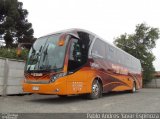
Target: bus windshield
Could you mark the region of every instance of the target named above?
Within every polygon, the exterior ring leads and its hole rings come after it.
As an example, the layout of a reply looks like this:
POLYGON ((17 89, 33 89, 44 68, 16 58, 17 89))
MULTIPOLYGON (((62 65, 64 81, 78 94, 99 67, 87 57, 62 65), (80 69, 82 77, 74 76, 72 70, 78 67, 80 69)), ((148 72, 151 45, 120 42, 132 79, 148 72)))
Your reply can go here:
POLYGON ((28 71, 34 72, 35 71, 50 71, 52 70, 56 72, 57 71, 59 71, 63 69, 64 61, 65 57, 65 53, 67 44, 67 40, 65 40, 65 42, 63 46, 59 46, 58 43, 59 39, 61 35, 62 34, 53 34, 55 35, 45 36, 47 37, 42 37, 36 40, 32 47, 31 47, 26 64, 25 70, 28 71))

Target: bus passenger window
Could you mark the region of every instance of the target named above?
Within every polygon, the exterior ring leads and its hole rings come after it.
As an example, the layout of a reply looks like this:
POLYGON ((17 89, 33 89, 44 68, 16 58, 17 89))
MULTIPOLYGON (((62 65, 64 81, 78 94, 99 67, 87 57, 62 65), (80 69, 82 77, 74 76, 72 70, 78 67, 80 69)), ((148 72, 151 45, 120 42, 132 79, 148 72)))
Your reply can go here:
POLYGON ((105 47, 105 43, 99 39, 96 39, 96 40, 93 46, 92 51, 92 55, 96 57, 103 58, 105 58, 105 49, 106 51, 105 47))

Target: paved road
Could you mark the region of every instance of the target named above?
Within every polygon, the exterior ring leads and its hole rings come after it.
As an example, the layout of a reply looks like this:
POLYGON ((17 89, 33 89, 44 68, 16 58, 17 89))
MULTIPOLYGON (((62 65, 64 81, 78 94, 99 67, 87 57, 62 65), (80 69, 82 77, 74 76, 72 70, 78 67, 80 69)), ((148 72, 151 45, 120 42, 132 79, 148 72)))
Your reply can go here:
POLYGON ((30 113, 54 113, 59 112, 63 113, 65 112, 74 113, 85 112, 83 113, 100 112, 108 112, 106 113, 113 112, 160 112, 160 89, 143 89, 138 92, 133 94, 125 92, 117 93, 112 93, 104 94, 102 98, 95 100, 91 100, 85 99, 79 96, 72 96, 65 98, 60 98, 54 95, 39 95, 35 94, 22 96, 14 96, 0 97, 0 112, 23 113, 21 112, 30 113))

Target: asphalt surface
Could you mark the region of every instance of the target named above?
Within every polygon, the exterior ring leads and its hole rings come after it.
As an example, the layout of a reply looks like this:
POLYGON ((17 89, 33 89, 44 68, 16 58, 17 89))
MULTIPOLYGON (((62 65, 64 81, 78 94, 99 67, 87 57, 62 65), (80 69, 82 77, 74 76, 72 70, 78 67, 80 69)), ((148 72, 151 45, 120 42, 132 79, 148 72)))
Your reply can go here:
POLYGON ((108 93, 103 95, 103 97, 95 100, 90 100, 86 99, 81 96, 70 96, 66 98, 61 98, 55 95, 40 95, 36 94, 20 96, 14 96, 0 97, 0 112, 3 113, 91 113, 98 112, 103 113, 103 112, 107 113, 118 112, 137 112, 141 113, 146 112, 160 112, 160 89, 141 89, 140 91, 133 94, 131 93, 124 92, 108 93))

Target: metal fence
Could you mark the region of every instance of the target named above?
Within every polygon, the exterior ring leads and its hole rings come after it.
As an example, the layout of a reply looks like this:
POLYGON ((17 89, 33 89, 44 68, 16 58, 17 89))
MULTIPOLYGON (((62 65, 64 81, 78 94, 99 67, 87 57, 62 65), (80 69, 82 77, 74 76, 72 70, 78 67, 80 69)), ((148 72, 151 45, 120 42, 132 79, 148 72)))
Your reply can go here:
POLYGON ((144 85, 145 88, 160 88, 160 78, 156 78, 154 79, 150 82, 144 85))
POLYGON ((20 61, 9 59, 4 58, 0 58, 0 95, 5 96, 5 95, 14 94, 21 94, 23 93, 22 88, 22 81, 24 78, 24 61, 20 61))

